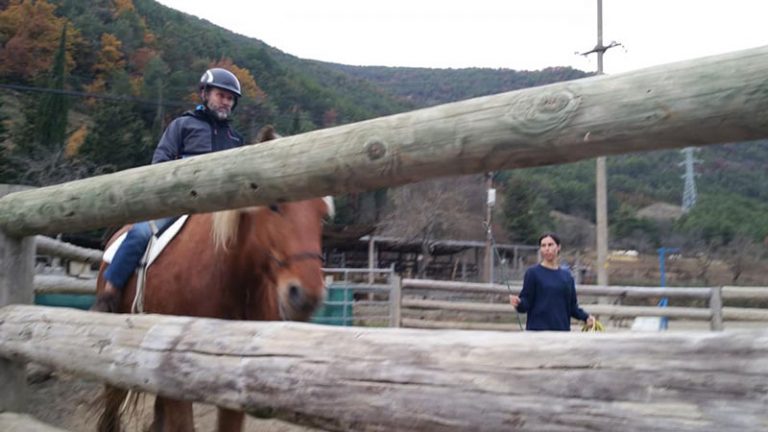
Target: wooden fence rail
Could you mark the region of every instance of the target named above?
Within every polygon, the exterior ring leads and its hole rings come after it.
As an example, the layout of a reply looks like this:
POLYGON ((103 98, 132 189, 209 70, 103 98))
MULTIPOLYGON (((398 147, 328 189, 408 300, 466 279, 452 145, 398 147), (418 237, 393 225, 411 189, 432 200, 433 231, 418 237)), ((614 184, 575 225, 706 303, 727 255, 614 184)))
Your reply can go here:
MULTIPOLYGON (((723 319, 729 321, 768 321, 768 309, 723 307, 721 302, 710 303, 710 309, 675 307, 662 308, 650 306, 597 305, 583 305, 591 314, 621 317, 655 316, 684 319, 703 320, 723 319)), ((578 288, 579 294, 611 296, 629 298, 667 297, 676 298, 710 299, 717 288, 668 288, 613 286, 606 287, 585 285, 578 288)), ((501 313, 513 313, 514 309, 509 304, 492 304, 469 302, 401 299, 399 292, 392 302, 390 314, 399 316, 398 308, 435 309, 454 311, 501 313)), ((519 294, 521 287, 513 284, 508 289, 505 285, 413 279, 402 279, 402 286, 404 290, 416 289, 439 290, 460 293, 504 294, 511 293, 519 294)), ((36 275, 34 279, 35 294, 95 294, 96 279, 80 279, 66 276, 46 275, 36 275)), ((768 299, 768 287, 738 287, 730 286, 722 288, 722 297, 728 299, 768 299)), ((506 325, 498 326, 481 324, 461 326, 456 324, 446 323, 445 328, 460 328, 499 329, 514 328, 506 325)), ((392 317, 390 324, 395 327, 399 321, 392 317)), ((439 327, 439 324, 427 325, 431 327, 439 327)), ((415 322, 409 319, 405 324, 415 322)))
POLYGON ((570 162, 602 155, 760 139, 768 137, 764 119, 768 116, 768 94, 765 90, 768 46, 613 75, 599 76, 488 96, 278 139, 266 145, 249 146, 183 160, 142 167, 65 184, 12 193, 0 199, 0 228, 14 236, 79 231, 190 212, 202 212, 389 187, 437 177, 570 162))
POLYGON ((86 248, 81 247, 57 240, 44 236, 38 236, 35 236, 36 250, 38 254, 58 257, 67 259, 91 264, 101 262, 103 252, 99 250, 86 248))
POLYGON ((30 306, 8 306, 0 310, 0 352, 7 356, 95 377, 115 385, 190 400, 197 400, 334 431, 367 430, 430 431, 636 430, 683 431, 759 430, 768 423, 768 395, 768 330, 749 332, 634 334, 503 333, 330 327, 296 323, 239 322, 154 315, 115 315, 30 306))
MULTIPOLYGON (((594 304, 582 305, 590 314, 620 317, 629 317, 650 316, 709 321, 711 330, 723 330, 723 320, 736 321, 768 321, 768 309, 723 307, 722 299, 768 299, 768 287, 690 287, 682 288, 666 287, 662 288, 650 287, 580 285, 577 290, 579 294, 610 296, 621 298, 651 298, 658 297, 704 299, 708 300, 709 308, 633 306, 594 304)), ((447 291, 454 293, 489 294, 494 295, 519 294, 522 286, 518 284, 511 285, 408 279, 403 279, 403 290, 447 291)), ((413 299, 405 298, 401 303, 402 308, 426 309, 461 312, 478 312, 511 314, 515 311, 508 303, 490 303, 413 299)), ((506 330, 516 328, 516 325, 484 323, 434 322, 423 322, 407 317, 402 324, 407 327, 426 328, 453 328, 506 330)))
MULTIPOLYGON (((712 287, 664 287, 622 286, 579 285, 577 289, 580 295, 596 295, 620 297, 658 297, 704 299, 708 299, 711 294, 712 287)), ((413 288, 470 293, 502 294, 511 293, 519 294, 522 286, 519 281, 510 283, 510 285, 466 282, 456 281, 442 281, 405 278, 402 282, 404 287, 413 288)), ((768 300, 768 287, 762 287, 722 286, 722 298, 730 300, 739 299, 768 300)))

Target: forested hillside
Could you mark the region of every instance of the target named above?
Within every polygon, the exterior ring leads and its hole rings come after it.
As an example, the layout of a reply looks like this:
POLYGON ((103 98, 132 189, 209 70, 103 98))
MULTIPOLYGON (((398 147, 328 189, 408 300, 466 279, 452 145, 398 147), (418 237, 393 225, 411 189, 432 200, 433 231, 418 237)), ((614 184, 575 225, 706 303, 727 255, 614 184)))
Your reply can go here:
POLYGON ((43 184, 146 163, 167 121, 197 104, 196 85, 203 71, 214 65, 232 69, 243 84, 244 96, 237 108, 236 127, 250 139, 263 124, 273 123, 284 133, 291 134, 402 111, 411 107, 363 80, 317 65, 301 68, 303 62, 260 41, 235 34, 199 19, 165 7, 151 0, 62 0, 38 1, 0 0, 0 76, 3 155, 0 181, 35 184, 43 184), (52 167, 67 165, 67 170, 56 170, 52 167))
POLYGON ((327 63, 328 66, 353 76, 371 81, 388 92, 420 107, 424 107, 481 96, 499 93, 564 81, 582 78, 591 75, 569 67, 553 67, 538 71, 520 71, 505 69, 484 69, 480 68, 450 69, 409 68, 395 67, 373 67, 351 66, 327 63))
MULTIPOLYGON (((200 19, 163 6, 151 0, 0 0, 0 182, 43 185, 146 164, 167 121, 197 104, 196 85, 203 70, 217 65, 231 69, 242 81, 245 95, 236 109, 236 126, 250 140, 263 124, 273 123, 283 134, 293 134, 448 102, 587 76, 585 72, 559 66, 537 71, 402 68, 349 66, 300 59, 256 39, 238 35, 200 19)), ((655 247, 672 242, 705 243, 695 247, 723 248, 745 242, 760 244, 768 235, 768 141, 706 147, 697 153, 699 205, 672 226, 637 218, 637 210, 654 202, 681 203, 683 187, 681 157, 677 150, 608 157, 608 185, 612 239, 617 245, 655 247)), ((496 181, 508 204, 497 218, 507 229, 510 241, 530 242, 532 234, 552 226, 552 210, 594 220, 594 161, 573 164, 497 173, 496 181)), ((371 214, 379 215, 386 194, 381 191, 368 195, 368 205, 357 195, 340 199, 340 222, 359 222, 361 209, 375 207, 371 214)))
MULTIPOLYGON (((705 147, 696 151, 696 182, 699 202, 690 213, 672 225, 641 219, 636 216, 637 211, 658 201, 681 205, 684 186, 683 156, 678 150, 672 150, 614 156, 607 158, 609 207, 613 246, 639 248, 651 252, 662 245, 711 250, 727 248, 740 242, 745 245, 768 240, 768 140, 746 143, 729 143, 705 147)), ((554 210, 590 221, 595 220, 595 162, 590 160, 571 164, 497 173, 497 185, 504 192, 509 202, 500 216, 511 241, 532 243, 541 231, 556 226, 548 214, 554 210)), ((568 68, 550 68, 540 71, 520 71, 477 69, 442 70, 434 69, 351 66, 328 64, 336 69, 371 81, 399 97, 420 107, 452 102, 478 96, 584 77, 589 74, 568 68)))

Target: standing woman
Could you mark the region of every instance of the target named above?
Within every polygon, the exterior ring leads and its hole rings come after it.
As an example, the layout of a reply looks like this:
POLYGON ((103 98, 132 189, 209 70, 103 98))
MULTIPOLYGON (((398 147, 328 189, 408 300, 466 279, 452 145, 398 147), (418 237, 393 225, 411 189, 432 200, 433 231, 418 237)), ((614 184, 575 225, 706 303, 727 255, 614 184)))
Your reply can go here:
POLYGON ((576 293, 574 280, 569 271, 559 268, 560 238, 552 233, 546 233, 539 238, 541 262, 533 267, 528 268, 525 274, 523 286, 520 296, 510 295, 510 304, 514 306, 518 312, 527 313, 526 330, 541 331, 570 331, 570 322, 572 317, 586 322, 589 327, 594 326, 595 318, 579 307, 576 293))

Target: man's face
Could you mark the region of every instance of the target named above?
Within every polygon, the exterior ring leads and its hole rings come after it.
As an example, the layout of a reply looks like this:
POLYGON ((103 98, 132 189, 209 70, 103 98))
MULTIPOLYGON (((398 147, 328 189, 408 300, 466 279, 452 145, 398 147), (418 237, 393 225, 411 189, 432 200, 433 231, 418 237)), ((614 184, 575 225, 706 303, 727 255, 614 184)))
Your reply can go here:
POLYGON ((205 99, 207 102, 207 106, 211 112, 213 112, 219 120, 227 120, 231 114, 236 98, 234 94, 228 91, 214 87, 211 87, 208 91, 205 99))

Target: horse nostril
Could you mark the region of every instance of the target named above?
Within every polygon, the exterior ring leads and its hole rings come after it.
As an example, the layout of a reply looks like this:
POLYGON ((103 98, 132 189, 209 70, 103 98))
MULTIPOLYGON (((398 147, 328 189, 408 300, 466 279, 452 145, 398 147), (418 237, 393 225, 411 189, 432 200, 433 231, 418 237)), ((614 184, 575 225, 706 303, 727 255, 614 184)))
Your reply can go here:
POLYGON ((290 284, 288 294, 289 300, 291 305, 295 307, 300 307, 303 301, 303 297, 301 288, 295 284, 290 284))

